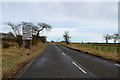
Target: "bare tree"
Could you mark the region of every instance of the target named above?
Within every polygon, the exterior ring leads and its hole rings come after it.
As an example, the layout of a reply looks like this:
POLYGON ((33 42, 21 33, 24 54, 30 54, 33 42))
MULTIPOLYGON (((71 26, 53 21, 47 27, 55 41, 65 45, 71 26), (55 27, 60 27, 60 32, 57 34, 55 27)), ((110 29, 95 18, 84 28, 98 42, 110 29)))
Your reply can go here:
POLYGON ((40 33, 40 32, 44 30, 44 29, 48 31, 50 31, 52 28, 53 27, 45 23, 38 23, 37 25, 33 27, 34 31, 34 33, 35 31, 38 37, 40 33))
POLYGON ((33 28, 34 24, 30 22, 22 22, 21 25, 24 26, 32 26, 33 28))
POLYGON ((63 36, 66 43, 69 44, 70 43, 70 39, 71 37, 69 35, 69 31, 65 31, 63 36))
POLYGON ((15 35, 15 39, 19 46, 21 47, 22 43, 22 38, 21 34, 22 36, 21 31, 22 29, 21 24, 18 24, 8 23, 9 27, 10 25, 15 35))
POLYGON ((15 37, 13 33, 11 32, 9 32, 7 38, 10 39, 14 39, 15 37))
POLYGON ((15 36, 20 35, 21 35, 20 31, 21 33, 21 24, 16 24, 9 22, 8 24, 12 29, 15 35, 15 36))
POLYGON ((117 40, 120 40, 120 34, 114 34, 113 33, 112 38, 114 42, 115 44, 117 40))
POLYGON ((112 39, 112 36, 108 34, 104 35, 103 37, 106 41, 107 44, 109 42, 107 41, 112 39))

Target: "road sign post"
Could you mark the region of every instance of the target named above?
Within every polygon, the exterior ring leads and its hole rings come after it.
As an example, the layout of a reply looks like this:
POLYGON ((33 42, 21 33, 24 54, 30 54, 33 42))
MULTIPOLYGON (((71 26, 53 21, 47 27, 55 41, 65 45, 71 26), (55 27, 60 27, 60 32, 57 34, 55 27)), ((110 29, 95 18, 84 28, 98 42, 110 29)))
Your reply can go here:
POLYGON ((30 25, 26 26, 22 26, 22 31, 23 35, 22 33, 23 45, 23 47, 24 49, 26 44, 25 41, 30 41, 30 46, 32 46, 32 26, 28 26, 30 25))

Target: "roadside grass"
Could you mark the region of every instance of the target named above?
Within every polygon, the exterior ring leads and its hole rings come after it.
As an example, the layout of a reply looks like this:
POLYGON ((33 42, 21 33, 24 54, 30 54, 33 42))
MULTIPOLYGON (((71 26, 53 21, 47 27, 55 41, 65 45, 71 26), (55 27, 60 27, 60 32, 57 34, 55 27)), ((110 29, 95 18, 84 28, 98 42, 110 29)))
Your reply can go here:
POLYGON ((25 49, 20 47, 18 47, 18 45, 14 43, 15 46, 5 49, 2 49, 2 78, 15 78, 19 71, 29 62, 34 58, 38 56, 40 54, 41 54, 42 51, 47 47, 47 43, 40 43, 35 46, 33 46, 29 49, 25 49))
MULTIPOLYGON (((88 54, 94 55, 99 57, 101 57, 105 59, 111 60, 120 63, 120 54, 119 54, 116 52, 116 48, 114 47, 114 48, 111 47, 112 49, 111 49, 111 52, 107 52, 107 50, 106 51, 103 51, 99 49, 96 50, 96 48, 95 47, 81 47, 79 43, 76 44, 76 43, 71 43, 68 45, 64 43, 59 43, 67 47, 69 47, 69 48, 75 49, 83 52, 88 54), (114 49, 115 48, 115 49, 114 49), (113 53, 112 53, 113 52, 113 53)), ((107 47, 104 47, 104 49, 109 49, 107 47)), ((97 48, 102 48, 100 46, 98 47, 97 48)))

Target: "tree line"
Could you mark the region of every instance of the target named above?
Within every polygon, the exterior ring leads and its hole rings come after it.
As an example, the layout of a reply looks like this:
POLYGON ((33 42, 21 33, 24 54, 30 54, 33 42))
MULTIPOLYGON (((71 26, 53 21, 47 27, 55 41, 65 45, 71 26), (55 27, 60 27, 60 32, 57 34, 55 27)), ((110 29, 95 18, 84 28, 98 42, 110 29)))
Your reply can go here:
POLYGON ((22 26, 31 26, 33 31, 32 30, 33 34, 37 34, 35 35, 40 36, 40 32, 44 30, 50 31, 52 28, 53 27, 48 24, 44 23, 37 23, 36 25, 30 22, 22 22, 18 24, 16 24, 9 22, 8 25, 9 26, 11 27, 16 37, 18 35, 23 35, 21 34, 22 26))
MULTIPOLYGON (((50 31, 52 28, 52 26, 46 23, 39 23, 35 24, 31 22, 23 22, 16 24, 10 22, 6 24, 11 27, 15 36, 16 41, 19 45, 21 47, 23 45, 22 40, 22 27, 24 26, 28 26, 32 27, 32 33, 33 39, 32 40, 32 44, 36 44, 40 41, 44 42, 42 43, 48 42, 46 40, 46 36, 42 36, 41 37, 40 32, 47 30, 45 31, 50 31)), ((28 40, 27 41, 28 43, 28 40)))

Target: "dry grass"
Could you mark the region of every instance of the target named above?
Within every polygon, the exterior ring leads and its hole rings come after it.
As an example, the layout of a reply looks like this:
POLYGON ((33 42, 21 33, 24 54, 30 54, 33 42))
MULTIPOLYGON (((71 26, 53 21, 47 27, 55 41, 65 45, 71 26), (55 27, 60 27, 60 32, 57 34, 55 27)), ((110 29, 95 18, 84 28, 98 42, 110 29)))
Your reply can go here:
POLYGON ((2 49, 2 74, 3 76, 1 77, 6 78, 12 78, 16 77, 16 75, 21 69, 22 68, 29 62, 38 55, 47 47, 47 43, 42 44, 44 43, 39 43, 38 45, 30 47, 32 48, 30 49, 24 49, 17 46, 18 45, 14 43, 14 45, 17 45, 6 49, 2 49))
POLYGON ((81 47, 76 46, 79 44, 74 44, 74 43, 67 45, 63 43, 60 43, 63 45, 74 49, 79 50, 88 54, 90 54, 101 57, 105 59, 111 60, 117 62, 119 62, 120 64, 120 54, 107 52, 102 52, 101 50, 97 50, 90 48, 86 48, 84 47, 85 48, 81 47))

